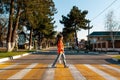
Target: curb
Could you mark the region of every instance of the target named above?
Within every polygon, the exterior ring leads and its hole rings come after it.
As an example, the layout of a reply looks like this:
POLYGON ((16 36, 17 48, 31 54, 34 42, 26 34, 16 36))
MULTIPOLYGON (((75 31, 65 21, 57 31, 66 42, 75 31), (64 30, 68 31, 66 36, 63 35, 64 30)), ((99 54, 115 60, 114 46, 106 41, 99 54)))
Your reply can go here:
POLYGON ((120 59, 112 58, 114 61, 120 62, 120 59))
POLYGON ((32 53, 26 53, 24 54, 13 56, 8 56, 10 57, 0 59, 0 63, 1 63, 5 61, 16 59, 21 57, 26 56, 32 53))

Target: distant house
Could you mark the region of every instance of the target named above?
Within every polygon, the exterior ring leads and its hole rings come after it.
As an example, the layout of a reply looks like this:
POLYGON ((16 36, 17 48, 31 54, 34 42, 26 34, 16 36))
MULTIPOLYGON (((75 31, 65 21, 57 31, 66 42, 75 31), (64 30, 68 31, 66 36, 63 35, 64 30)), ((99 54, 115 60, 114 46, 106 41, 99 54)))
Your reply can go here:
POLYGON ((79 41, 79 48, 81 49, 85 49, 86 45, 86 41, 84 39, 81 39, 80 43, 79 41))
MULTIPOLYGON (((92 32, 89 36, 88 34, 89 41, 90 39, 90 43, 91 45, 93 50, 106 50, 104 51, 108 50, 112 50, 112 43, 111 32, 107 31, 95 31, 97 32, 92 32)), ((116 50, 120 50, 120 31, 116 31, 112 32, 112 33, 115 38, 115 43, 114 41, 115 49, 116 50)))
POLYGON ((27 37, 27 33, 26 35, 23 31, 19 33, 18 36, 19 37, 18 40, 18 48, 21 49, 25 49, 26 47, 27 37))

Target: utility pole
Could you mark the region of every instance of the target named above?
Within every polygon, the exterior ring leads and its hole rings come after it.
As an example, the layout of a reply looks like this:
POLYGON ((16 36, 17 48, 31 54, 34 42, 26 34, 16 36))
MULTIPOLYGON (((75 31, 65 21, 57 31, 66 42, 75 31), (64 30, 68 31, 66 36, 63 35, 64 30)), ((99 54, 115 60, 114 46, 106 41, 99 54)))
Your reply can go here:
POLYGON ((90 21, 88 21, 88 50, 90 50, 90 38, 89 40, 90 29, 94 26, 90 26, 90 21))

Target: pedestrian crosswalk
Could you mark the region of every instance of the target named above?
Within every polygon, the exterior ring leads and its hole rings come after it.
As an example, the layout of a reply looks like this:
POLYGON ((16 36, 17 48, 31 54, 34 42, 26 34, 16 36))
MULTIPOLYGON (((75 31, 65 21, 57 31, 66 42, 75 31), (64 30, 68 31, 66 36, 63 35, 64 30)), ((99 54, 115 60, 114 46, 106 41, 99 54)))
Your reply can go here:
POLYGON ((8 78, 9 79, 22 79, 24 76, 25 75, 31 70, 33 69, 31 68, 33 68, 39 63, 34 63, 28 66, 24 69, 22 69, 22 70, 18 72, 14 75, 8 78))
POLYGON ((57 64, 57 68, 51 68, 51 65, 49 64, 33 63, 2 63, 4 64, 0 64, 0 80, 18 80, 16 79, 23 80, 30 80, 28 79, 33 80, 120 80, 120 66, 116 64, 69 64, 69 68, 63 68, 65 67, 61 64, 57 64))
POLYGON ((70 65, 69 68, 75 80, 86 80, 86 78, 79 72, 81 71, 78 71, 76 67, 74 65, 70 65))
POLYGON ((88 64, 84 65, 86 66, 92 70, 93 71, 97 73, 107 80, 118 80, 116 78, 108 74, 101 70, 96 67, 94 67, 88 64))

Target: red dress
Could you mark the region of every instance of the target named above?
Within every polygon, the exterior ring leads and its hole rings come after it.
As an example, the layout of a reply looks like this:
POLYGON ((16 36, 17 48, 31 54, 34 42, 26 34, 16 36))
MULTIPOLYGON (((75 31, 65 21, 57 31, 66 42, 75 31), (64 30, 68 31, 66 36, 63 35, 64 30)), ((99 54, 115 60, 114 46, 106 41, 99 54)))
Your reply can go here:
POLYGON ((60 42, 59 40, 57 45, 58 51, 59 55, 60 54, 64 53, 64 45, 61 39, 60 42))

